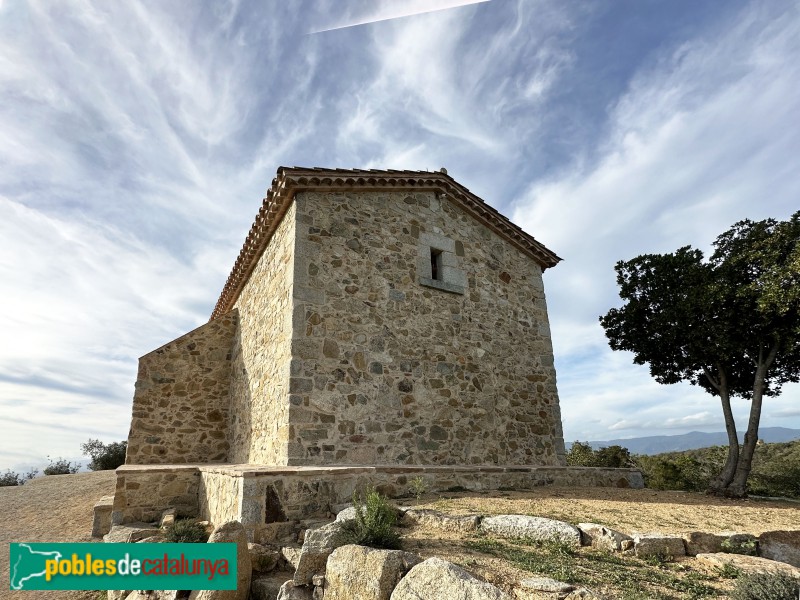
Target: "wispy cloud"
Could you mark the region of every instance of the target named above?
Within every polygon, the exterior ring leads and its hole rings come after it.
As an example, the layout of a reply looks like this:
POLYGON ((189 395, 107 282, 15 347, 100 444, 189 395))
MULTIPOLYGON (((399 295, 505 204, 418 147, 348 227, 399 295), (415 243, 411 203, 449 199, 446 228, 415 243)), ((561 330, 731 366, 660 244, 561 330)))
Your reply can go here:
MULTIPOLYGON (((612 264, 640 252, 670 250, 687 243, 704 246, 739 217, 785 216, 797 207, 800 103, 794 89, 800 70, 800 16, 797 8, 771 1, 743 8, 702 0, 691 30, 666 7, 658 24, 646 10, 635 15, 649 36, 627 36, 609 5, 572 5, 528 0, 484 2, 338 2, 311 0, 263 5, 230 0, 207 5, 79 0, 68 6, 36 1, 0 3, 0 317, 0 417, 13 425, 0 440, 0 466, 27 467, 49 454, 71 456, 88 436, 121 439, 127 432, 137 357, 203 322, 209 314, 277 165, 306 165, 448 169, 453 176, 499 209, 514 207, 514 219, 567 260, 545 275, 567 438, 603 439, 611 428, 678 430, 716 419, 716 400, 691 386, 658 386, 628 355, 609 351, 596 317, 617 303, 612 264), (641 47, 616 48, 620 40, 640 39, 641 47), (316 36, 304 33, 344 26, 316 36)), ((796 385, 765 407, 765 424, 798 425, 796 385)), ((733 406, 739 418, 747 412, 747 402, 733 406)))
POLYGON ((370 6, 368 12, 355 17, 351 17, 334 25, 316 29, 310 33, 319 33, 381 22, 400 18, 413 16, 485 2, 491 0, 408 0, 401 5, 397 3, 377 2, 370 6))
MULTIPOLYGON (((745 9, 708 37, 690 40, 664 53, 651 65, 641 70, 608 112, 607 136, 581 148, 572 164, 531 185, 515 206, 514 219, 567 260, 546 275, 556 356, 570 368, 559 370, 563 412, 569 416, 574 405, 586 411, 592 397, 631 394, 634 369, 647 376, 645 368, 620 363, 613 360, 596 318, 618 303, 612 264, 640 253, 671 251, 687 243, 707 249, 714 237, 741 218, 787 217, 796 207, 800 184, 794 174, 800 167, 800 136, 794 123, 800 111, 800 98, 791 91, 800 74, 800 23, 796 10, 767 5, 745 9), (593 372, 589 375, 575 367, 583 363, 593 372)), ((638 418, 613 419, 613 410, 592 403, 592 409, 612 413, 610 429, 620 429, 634 423, 638 427, 669 428, 680 426, 681 418, 661 418, 650 421, 638 418)), ((654 399, 641 395, 639 414, 650 409, 654 399)), ((798 395, 797 386, 786 387, 783 402, 798 395)), ((681 414, 680 403, 660 412, 681 414)), ((675 393, 663 387, 660 396, 672 397, 675 393)), ((689 390, 693 399, 705 396, 698 390, 689 390)))
POLYGON ((492 180, 492 194, 486 194, 488 202, 505 202, 504 186, 514 187, 510 176, 507 184, 502 179, 526 160, 526 147, 532 146, 546 109, 544 104, 563 70, 568 68, 573 58, 568 45, 573 25, 567 13, 540 2, 479 4, 478 6, 426 15, 373 27, 371 37, 372 58, 375 62, 374 77, 354 93, 353 101, 342 104, 344 126, 337 137, 343 156, 357 156, 369 166, 409 167, 409 159, 422 168, 463 165, 479 185, 492 180))

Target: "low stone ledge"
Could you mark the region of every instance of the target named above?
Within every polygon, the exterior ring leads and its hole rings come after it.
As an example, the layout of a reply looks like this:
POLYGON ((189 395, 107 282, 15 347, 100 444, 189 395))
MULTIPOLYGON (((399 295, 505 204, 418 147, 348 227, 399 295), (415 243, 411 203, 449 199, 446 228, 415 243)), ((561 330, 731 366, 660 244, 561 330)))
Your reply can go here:
POLYGON ((612 551, 620 551, 627 550, 633 547, 633 538, 621 532, 597 523, 578 523, 577 527, 581 533, 581 544, 597 548, 612 551))
POLYGON ((480 523, 481 530, 506 538, 523 538, 545 542, 556 542, 577 547, 581 546, 581 535, 579 530, 570 524, 551 519, 521 515, 497 515, 483 518, 480 523))
POLYGON ((112 516, 114 495, 104 496, 93 506, 93 524, 91 536, 95 538, 100 538, 109 533, 112 525, 112 516))
POLYGON ((687 556, 695 556, 699 554, 716 553, 723 552, 726 542, 733 546, 740 546, 744 544, 752 544, 753 550, 755 550, 756 537, 750 534, 745 534, 729 532, 714 533, 698 532, 691 532, 683 536, 685 543, 687 556))
POLYGON ((112 519, 114 523, 157 520, 166 508, 175 507, 179 516, 194 516, 212 521, 239 520, 244 524, 251 541, 258 542, 265 538, 258 532, 265 522, 286 521, 328 516, 332 507, 350 500, 354 490, 372 485, 391 498, 412 495, 411 480, 424 473, 431 492, 463 491, 480 492, 501 489, 527 490, 546 485, 585 487, 591 486, 643 488, 641 473, 633 469, 613 469, 582 467, 544 467, 517 465, 362 465, 292 466, 214 463, 210 464, 186 464, 124 465, 117 470, 117 488, 112 519), (265 519, 266 505, 275 508, 276 520, 265 519))
POLYGON ((634 551, 637 557, 642 558, 654 557, 667 559, 686 555, 686 549, 683 537, 660 535, 662 534, 648 534, 646 535, 634 535, 633 539, 634 543, 634 551))
POLYGON ((478 515, 450 515, 435 510, 427 509, 412 509, 405 510, 404 518, 409 521, 441 530, 452 532, 468 532, 477 531, 482 517, 478 515))
POLYGON ((198 471, 200 467, 212 466, 207 464, 182 463, 176 464, 128 464, 122 465, 116 469, 117 475, 133 473, 163 473, 186 472, 198 471))
POLYGON ((729 565, 745 573, 781 573, 796 577, 800 577, 800 568, 784 563, 759 557, 738 554, 718 553, 701 553, 696 556, 696 559, 707 564, 718 567, 723 567, 729 565))
POLYGON ((790 531, 770 531, 762 533, 759 539, 759 555, 765 558, 782 562, 800 568, 800 530, 792 530, 790 531))

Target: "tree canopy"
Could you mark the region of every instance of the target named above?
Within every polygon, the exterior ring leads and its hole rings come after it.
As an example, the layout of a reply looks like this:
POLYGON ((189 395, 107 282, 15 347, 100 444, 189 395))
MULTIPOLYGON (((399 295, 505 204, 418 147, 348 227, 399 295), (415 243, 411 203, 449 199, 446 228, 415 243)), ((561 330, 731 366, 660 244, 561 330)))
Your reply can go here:
POLYGON ((800 375, 800 210, 787 220, 739 221, 715 240, 713 253, 707 261, 701 251, 687 246, 667 254, 645 254, 628 261, 619 261, 615 268, 623 307, 612 309, 600 319, 612 349, 632 351, 635 364, 647 364, 654 379, 665 385, 687 380, 720 398, 729 439, 729 458, 723 471, 712 485, 713 491, 738 496, 744 495, 756 440, 763 396, 778 395, 784 383, 798 381, 800 375), (750 416, 744 442, 740 451, 730 400, 733 395, 751 400, 750 416))

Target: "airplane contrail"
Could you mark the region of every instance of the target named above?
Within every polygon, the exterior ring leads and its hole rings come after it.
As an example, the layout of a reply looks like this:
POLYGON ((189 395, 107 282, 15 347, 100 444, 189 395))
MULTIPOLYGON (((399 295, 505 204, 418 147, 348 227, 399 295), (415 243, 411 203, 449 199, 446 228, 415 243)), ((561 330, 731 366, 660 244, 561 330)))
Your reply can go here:
POLYGON ((393 10, 388 8, 370 16, 362 19, 308 32, 308 34, 321 33, 369 24, 438 11, 491 1, 489 0, 444 0, 440 2, 432 2, 428 0, 427 5, 433 4, 435 7, 419 7, 402 9, 398 8, 393 10))

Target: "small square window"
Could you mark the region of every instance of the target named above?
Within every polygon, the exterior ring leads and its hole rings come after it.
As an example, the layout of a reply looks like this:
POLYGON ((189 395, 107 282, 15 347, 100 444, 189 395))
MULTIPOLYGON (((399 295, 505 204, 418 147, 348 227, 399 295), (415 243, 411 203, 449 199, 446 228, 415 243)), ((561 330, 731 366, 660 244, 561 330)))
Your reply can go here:
POLYGON ((431 279, 438 281, 442 281, 442 251, 431 247, 430 251, 431 273, 431 279))

